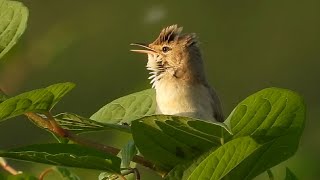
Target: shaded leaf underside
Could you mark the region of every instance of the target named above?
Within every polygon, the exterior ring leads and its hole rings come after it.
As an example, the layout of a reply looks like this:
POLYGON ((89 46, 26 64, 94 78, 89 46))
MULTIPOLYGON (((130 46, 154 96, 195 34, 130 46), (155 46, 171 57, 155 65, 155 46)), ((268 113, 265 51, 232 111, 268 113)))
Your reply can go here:
POLYGON ((121 159, 113 155, 102 152, 97 150, 74 144, 40 144, 38 145, 32 145, 24 147, 16 148, 5 151, 0 152, 0 156, 15 159, 48 164, 82 168, 102 170, 116 173, 120 173, 120 167, 121 159))
POLYGON ((131 133, 130 126, 126 125, 122 125, 105 123, 98 122, 87 118, 82 117, 78 115, 71 113, 62 113, 55 116, 54 117, 55 119, 59 124, 62 128, 76 133, 91 132, 105 130, 116 130, 128 133, 131 133))
POLYGON ((228 133, 226 129, 220 124, 216 124, 208 122, 196 120, 191 118, 173 116, 163 115, 152 115, 154 116, 144 117, 139 120, 133 121, 131 129, 132 131, 133 138, 139 150, 147 159, 151 160, 159 166, 165 169, 169 169, 182 162, 192 159, 214 147, 221 145, 222 134, 228 133))

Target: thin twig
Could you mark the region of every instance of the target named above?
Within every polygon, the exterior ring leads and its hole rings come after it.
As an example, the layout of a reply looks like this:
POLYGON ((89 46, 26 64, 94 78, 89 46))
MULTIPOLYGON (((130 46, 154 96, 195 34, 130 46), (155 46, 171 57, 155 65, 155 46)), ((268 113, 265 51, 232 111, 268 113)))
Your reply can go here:
POLYGON ((25 113, 25 115, 33 122, 37 125, 43 128, 47 129, 51 132, 52 132, 61 137, 66 137, 68 133, 68 131, 63 129, 57 123, 50 113, 45 113, 46 118, 45 118, 41 116, 36 113, 30 112, 25 113))
POLYGON ((53 171, 52 167, 46 169, 42 172, 41 173, 39 176, 39 180, 43 180, 44 178, 48 173, 53 171))
POLYGON ((84 145, 85 146, 92 147, 103 152, 112 153, 110 154, 117 155, 120 151, 121 150, 110 146, 109 146, 98 143, 87 139, 85 139, 81 137, 71 133, 69 133, 67 137, 65 137, 72 141, 78 144, 84 145))
MULTIPOLYGON (((62 128, 55 120, 53 116, 49 113, 45 114, 46 118, 42 117, 42 116, 32 112, 25 113, 25 115, 33 122, 37 125, 43 128, 47 129, 57 135, 68 139, 78 144, 93 148, 101 151, 115 155, 117 155, 120 151, 121 150, 110 146, 104 145, 100 143, 78 136, 62 128)), ((137 163, 141 165, 156 171, 157 172, 161 175, 165 174, 162 172, 157 171, 154 164, 148 161, 142 157, 137 155, 135 155, 132 161, 137 163)))
POLYGON ((21 173, 21 172, 16 170, 11 166, 7 163, 5 159, 0 157, 0 165, 4 170, 13 175, 16 175, 21 173))

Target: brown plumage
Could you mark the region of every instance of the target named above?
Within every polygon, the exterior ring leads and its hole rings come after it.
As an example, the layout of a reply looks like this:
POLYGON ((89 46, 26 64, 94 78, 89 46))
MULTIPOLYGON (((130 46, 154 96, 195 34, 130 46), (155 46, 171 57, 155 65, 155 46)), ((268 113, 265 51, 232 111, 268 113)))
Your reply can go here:
POLYGON ((203 62, 196 35, 192 33, 190 34, 182 34, 182 27, 178 27, 176 24, 163 29, 156 40, 148 45, 140 44, 132 44, 147 48, 143 50, 131 50, 133 51, 148 54, 148 59, 147 68, 152 76, 148 77, 156 90, 157 110, 158 113, 193 117, 205 120, 210 120, 222 122, 224 119, 220 101, 215 91, 210 86, 207 81, 204 71, 203 62))

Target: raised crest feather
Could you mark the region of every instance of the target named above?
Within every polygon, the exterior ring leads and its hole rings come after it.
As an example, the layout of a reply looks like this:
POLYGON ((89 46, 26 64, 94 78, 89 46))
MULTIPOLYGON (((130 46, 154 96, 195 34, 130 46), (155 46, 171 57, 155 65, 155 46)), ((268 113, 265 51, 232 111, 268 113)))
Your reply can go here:
POLYGON ((163 29, 162 30, 159 35, 158 37, 152 44, 160 45, 165 43, 169 43, 173 41, 184 41, 184 43, 186 46, 190 46, 197 43, 197 39, 195 34, 194 33, 188 34, 181 34, 183 27, 177 27, 179 26, 175 24, 167 27, 163 29))
POLYGON ((154 44, 162 44, 166 42, 167 43, 168 43, 179 38, 179 36, 183 28, 184 27, 179 27, 175 24, 176 25, 172 25, 165 28, 161 31, 159 36, 158 37, 153 43, 154 44))

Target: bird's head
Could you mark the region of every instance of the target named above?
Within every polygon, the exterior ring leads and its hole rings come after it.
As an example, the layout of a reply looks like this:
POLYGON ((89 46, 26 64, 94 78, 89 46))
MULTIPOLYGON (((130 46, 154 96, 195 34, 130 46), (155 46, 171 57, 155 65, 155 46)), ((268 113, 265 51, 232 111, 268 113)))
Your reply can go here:
POLYGON ((131 45, 139 46, 145 49, 135 49, 130 51, 141 53, 144 53, 148 55, 147 69, 151 71, 150 74, 151 83, 155 86, 156 82, 161 80, 165 76, 173 78, 191 78, 191 76, 197 76, 198 72, 196 71, 203 71, 202 67, 202 63, 200 51, 198 46, 196 37, 194 33, 188 34, 181 34, 182 28, 176 25, 172 25, 165 28, 161 31, 157 39, 153 42, 149 44, 139 43, 132 43, 131 45))

